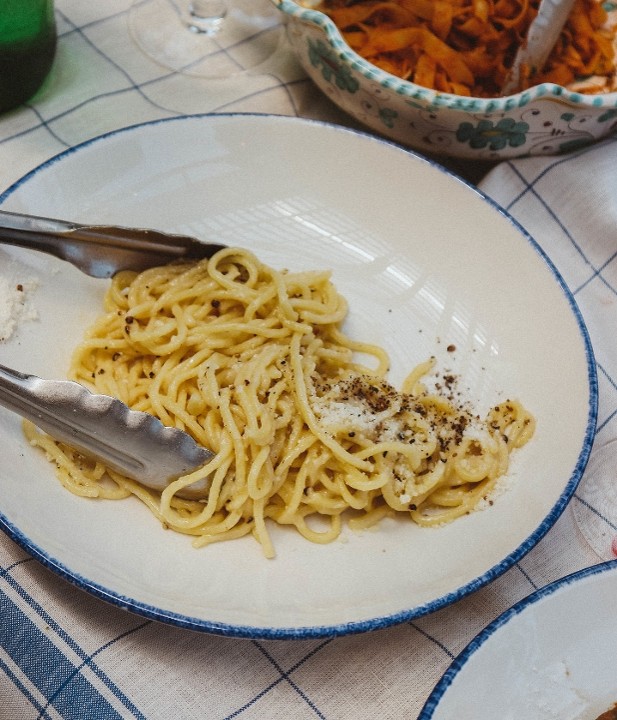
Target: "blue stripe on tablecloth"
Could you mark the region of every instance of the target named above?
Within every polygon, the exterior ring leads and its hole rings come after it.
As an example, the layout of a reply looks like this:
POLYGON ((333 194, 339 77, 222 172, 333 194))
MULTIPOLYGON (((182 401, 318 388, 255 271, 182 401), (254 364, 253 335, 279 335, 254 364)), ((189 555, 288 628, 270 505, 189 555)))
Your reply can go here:
POLYGON ((85 716, 101 720, 122 720, 122 717, 91 683, 81 674, 77 672, 75 666, 68 659, 18 606, 4 593, 0 591, 0 614, 2 618, 0 625, 0 645, 25 676, 66 720, 84 720, 85 716))
MULTIPOLYGON (((72 147, 56 133, 52 126, 56 122, 99 100, 119 95, 137 92, 145 102, 155 109, 172 117, 184 115, 184 113, 165 106, 158 103, 143 90, 177 74, 175 71, 164 70, 161 74, 142 82, 137 82, 128 71, 102 50, 83 31, 127 14, 127 9, 98 19, 79 27, 60 11, 56 8, 56 14, 69 27, 58 36, 62 38, 72 35, 79 35, 90 48, 122 74, 127 82, 127 86, 94 95, 45 119, 32 102, 24 103, 35 115, 38 121, 35 125, 24 130, 20 130, 9 136, 0 139, 0 145, 43 128, 58 142, 65 147, 72 147)), ((209 110, 212 114, 225 112, 228 107, 233 107, 240 101, 266 94, 274 90, 283 91, 292 105, 295 115, 299 114, 292 95, 289 91, 289 87, 312 83, 310 79, 306 77, 283 84, 276 75, 272 75, 277 81, 277 86, 262 88, 241 98, 235 98, 209 110)))
POLYGON ((594 514, 608 525, 613 531, 617 531, 617 525, 613 522, 605 515, 598 510, 592 505, 587 501, 581 497, 577 494, 575 494, 575 498, 583 505, 594 514))
POLYGON ((331 639, 327 639, 308 653, 298 662, 292 666, 289 670, 285 671, 260 642, 253 641, 254 646, 259 650, 273 667, 279 672, 280 676, 252 698, 246 703, 229 714, 222 720, 234 720, 250 708, 282 682, 286 681, 306 703, 321 720, 325 720, 325 716, 310 699, 306 694, 289 676, 333 641, 331 639))
MULTIPOLYGON (((527 180, 519 169, 514 161, 505 161, 508 167, 522 182, 525 186, 523 190, 511 198, 510 202, 504 207, 509 211, 516 204, 523 199, 525 195, 531 193, 541 200, 542 200, 540 193, 536 192, 535 187, 540 181, 554 170, 562 165, 574 161, 580 157, 594 152, 598 149, 596 144, 592 144, 566 155, 556 156, 554 161, 546 165, 536 176, 533 180, 527 180)), ((608 137, 603 142, 607 144, 615 142, 614 137, 608 137)))
POLYGON ((583 289, 595 279, 598 278, 613 294, 617 294, 616 288, 612 286, 610 282, 606 280, 602 273, 617 257, 617 252, 614 252, 598 269, 594 268, 593 274, 574 291, 574 295, 583 289))
MULTIPOLYGON (((26 645, 30 640, 30 631, 34 628, 36 638, 39 634, 44 642, 33 656, 43 663, 39 668, 39 673, 46 676, 52 671, 54 653, 58 653, 71 668, 71 672, 58 683, 54 693, 46 694, 47 704, 41 710, 40 719, 45 717, 44 710, 50 705, 57 706, 55 696, 60 697, 78 675, 87 683, 86 688, 90 688, 104 699, 97 689, 80 675, 82 667, 87 666, 106 687, 118 702, 122 704, 132 716, 138 720, 145 720, 145 716, 138 709, 100 668, 92 662, 92 657, 125 636, 149 624, 149 622, 143 623, 108 642, 93 654, 89 655, 78 644, 45 610, 37 601, 28 594, 23 586, 9 574, 14 568, 34 560, 28 556, 6 567, 0 567, 0 576, 49 627, 82 661, 78 667, 70 663, 61 652, 36 626, 24 612, 0 589, 0 616, 3 621, 0 625, 0 644, 38 689, 45 694, 40 684, 29 675, 16 659, 16 655, 8 648, 21 644, 28 646, 27 653, 32 653, 32 646, 26 645), (19 639, 14 637, 4 640, 9 628, 15 636, 15 628, 20 626, 14 623, 24 624, 28 628, 28 632, 20 634, 19 639), (4 612, 4 606, 7 602, 12 610, 11 622, 6 621, 10 614, 4 612), (53 652, 49 655, 45 652, 49 647, 53 652)), ((111 717, 120 717, 110 705, 114 715, 101 715, 101 720, 111 717)), ((76 720, 83 720, 83 716, 78 715, 76 720)), ((68 715, 67 720, 74 716, 68 715)))
MULTIPOLYGON (((601 363, 597 362, 597 367, 602 376, 606 379, 613 390, 617 390, 617 384, 614 379, 611 375, 604 367, 601 363)), ((596 429, 596 435, 598 435, 606 426, 611 423, 617 414, 617 410, 614 410, 608 414, 608 416, 600 423, 599 423, 596 429)))
POLYGON ((294 682, 290 676, 294 672, 310 658, 316 654, 324 647, 329 644, 332 640, 326 640, 306 655, 297 663, 293 666, 288 671, 284 671, 283 669, 262 643, 256 641, 254 644, 267 659, 276 669, 281 674, 281 680, 286 680, 287 682, 321 720, 325 720, 325 717, 319 709, 301 688, 294 682))
POLYGON ((42 720, 49 720, 50 716, 46 710, 37 699, 32 694, 19 677, 16 676, 8 665, 0 658, 0 669, 13 684, 39 713, 38 717, 42 720))
MULTIPOLYGON (((137 91, 142 98, 152 106, 158 109, 175 114, 167 108, 158 104, 146 95, 141 89, 141 85, 134 80, 125 68, 120 65, 104 52, 83 32, 83 28, 77 26, 73 23, 63 14, 56 10, 56 14, 62 18, 64 22, 72 26, 74 32, 80 36, 92 50, 100 56, 122 74, 130 84, 130 89, 137 91)), ((159 80, 163 77, 171 76, 178 74, 174 71, 165 71, 165 75, 158 77, 149 82, 159 80)), ((109 17, 104 17, 95 23, 91 23, 90 26, 109 21, 109 17)))
POLYGON ((412 627, 419 633, 442 650, 447 656, 451 660, 455 659, 455 655, 442 643, 435 637, 431 635, 419 627, 415 620, 408 623, 412 627))

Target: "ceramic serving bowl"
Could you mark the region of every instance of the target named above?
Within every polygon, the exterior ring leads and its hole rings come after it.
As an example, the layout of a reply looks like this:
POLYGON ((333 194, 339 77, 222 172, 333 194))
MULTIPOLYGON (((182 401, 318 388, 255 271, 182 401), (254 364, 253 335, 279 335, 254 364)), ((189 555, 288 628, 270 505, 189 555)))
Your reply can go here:
POLYGON ((587 95, 550 83, 541 84, 511 96, 495 98, 466 97, 434 91, 396 77, 365 60, 350 48, 333 22, 324 14, 316 10, 318 0, 272 0, 285 15, 288 39, 300 62, 317 86, 337 105, 361 123, 384 136, 429 154, 481 160, 495 160, 532 155, 552 155, 572 150, 603 138, 617 129, 617 92, 598 95, 587 95))

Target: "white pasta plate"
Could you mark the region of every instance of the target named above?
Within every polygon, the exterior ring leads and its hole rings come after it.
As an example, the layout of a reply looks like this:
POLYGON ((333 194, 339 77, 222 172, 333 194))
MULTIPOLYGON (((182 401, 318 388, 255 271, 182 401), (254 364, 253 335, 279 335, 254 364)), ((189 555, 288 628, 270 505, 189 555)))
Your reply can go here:
MULTIPOLYGON (((219 115, 179 118, 131 127, 91 140, 44 163, 0 196, 2 209, 85 222, 153 227, 249 248, 268 265, 295 270, 331 268, 333 282, 349 302, 346 334, 384 346, 392 358, 390 379, 397 385, 414 365, 434 354, 440 367, 460 377, 459 388, 481 413, 499 401, 515 396, 534 414, 538 426, 532 441, 513 454, 504 489, 491 506, 438 528, 421 528, 405 518, 389 520, 362 532, 345 529, 340 539, 328 545, 311 544, 290 528, 270 528, 277 557, 266 560, 258 543, 248 537, 195 550, 188 537, 165 531, 139 500, 101 501, 78 498, 61 487, 44 455, 25 443, 19 417, 0 408, 0 526, 26 551, 70 582, 120 607, 173 625, 231 636, 277 638, 330 636, 376 629, 432 612, 490 582, 527 553, 552 526, 572 496, 590 453, 597 409, 595 365, 587 331, 572 295, 539 244, 488 198, 443 168, 390 143, 353 131, 312 121, 261 115, 219 115)), ((65 378, 71 352, 99 311, 108 281, 91 279, 55 257, 6 246, 0 247, 0 281, 24 284, 27 306, 39 314, 36 320, 24 315, 10 338, 0 343, 0 363, 48 378, 65 378)))
POLYGON ((417 720, 443 720, 455 717, 461 720, 516 720, 520 718, 574 720, 593 720, 617 704, 614 657, 617 640, 617 626, 614 621, 614 602, 617 591, 617 561, 610 561, 572 574, 535 592, 504 613, 477 636, 455 660, 436 686, 417 720))

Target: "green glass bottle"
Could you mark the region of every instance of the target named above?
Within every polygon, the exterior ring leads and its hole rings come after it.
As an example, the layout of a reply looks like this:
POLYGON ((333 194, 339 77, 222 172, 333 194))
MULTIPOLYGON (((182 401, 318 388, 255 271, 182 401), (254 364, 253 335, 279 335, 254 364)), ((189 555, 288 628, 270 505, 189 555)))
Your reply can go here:
POLYGON ((39 88, 48 74, 55 55, 57 36, 53 4, 53 0, 0 0, 0 112, 4 112, 28 100, 39 88))

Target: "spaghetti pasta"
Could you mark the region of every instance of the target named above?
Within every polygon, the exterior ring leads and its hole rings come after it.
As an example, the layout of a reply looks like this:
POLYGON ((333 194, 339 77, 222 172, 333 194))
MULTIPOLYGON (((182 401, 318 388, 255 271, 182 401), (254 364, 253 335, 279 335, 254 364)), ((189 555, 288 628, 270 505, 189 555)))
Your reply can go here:
POLYGON ((247 251, 229 247, 204 262, 163 266, 139 273, 123 272, 114 277, 105 299, 105 311, 75 351, 69 375, 95 392, 113 395, 131 407, 154 414, 166 425, 179 427, 216 453, 210 464, 174 481, 160 495, 55 441, 26 423, 26 437, 46 451, 64 487, 79 496, 114 499, 136 495, 167 528, 193 536, 196 547, 253 533, 268 557, 275 555, 266 521, 293 526, 307 539, 319 543, 331 542, 340 534, 344 514, 352 526, 365 527, 390 514, 404 513, 420 525, 440 525, 474 509, 507 470, 509 454, 533 435, 534 419, 518 402, 508 400, 492 409, 484 420, 454 403, 447 393, 429 392, 422 381, 435 365, 432 358, 413 370, 400 392, 387 382, 388 356, 381 347, 351 340, 341 329, 348 305, 330 281, 329 272, 280 272, 268 267, 247 251), (206 497, 190 499, 190 485, 205 478, 210 480, 206 497), (357 363, 358 353, 374 358, 373 368, 357 363))

